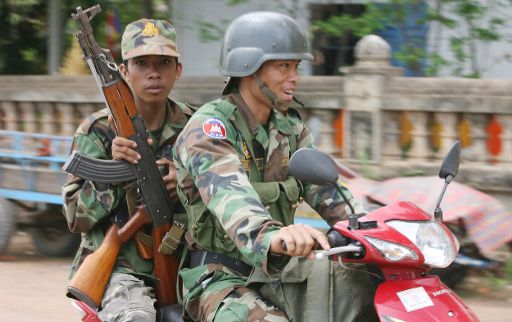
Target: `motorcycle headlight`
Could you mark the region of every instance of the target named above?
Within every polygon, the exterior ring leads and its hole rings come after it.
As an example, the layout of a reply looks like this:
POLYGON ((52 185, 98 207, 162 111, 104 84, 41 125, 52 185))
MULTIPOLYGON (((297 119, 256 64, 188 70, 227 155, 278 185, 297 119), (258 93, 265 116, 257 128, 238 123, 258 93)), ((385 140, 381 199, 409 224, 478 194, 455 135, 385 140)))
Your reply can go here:
POLYGON ((416 260, 418 259, 418 255, 412 250, 407 247, 398 244, 383 240, 367 236, 365 237, 384 257, 390 261, 397 261, 409 259, 416 260))
POLYGON ((431 267, 442 268, 446 267, 454 260, 459 248, 459 245, 455 237, 455 245, 453 245, 447 231, 442 228, 439 223, 434 221, 422 222, 390 221, 386 223, 402 234, 418 247, 422 253, 425 259, 425 264, 431 267))

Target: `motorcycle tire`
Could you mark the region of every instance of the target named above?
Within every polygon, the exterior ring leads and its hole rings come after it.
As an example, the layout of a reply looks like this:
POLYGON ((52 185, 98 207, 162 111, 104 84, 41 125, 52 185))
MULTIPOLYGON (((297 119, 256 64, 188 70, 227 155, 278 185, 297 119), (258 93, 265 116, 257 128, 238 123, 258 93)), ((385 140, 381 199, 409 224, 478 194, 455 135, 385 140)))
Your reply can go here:
POLYGON ((65 223, 64 225, 60 225, 48 227, 40 227, 30 228, 28 231, 31 236, 35 246, 44 255, 52 257, 67 257, 75 254, 79 246, 81 239, 80 234, 70 233, 65 223))
POLYGON ((4 252, 8 245, 10 238, 15 230, 16 224, 16 215, 13 208, 9 202, 5 199, 0 198, 0 254, 4 252))
POLYGON ((444 284, 453 289, 462 284, 463 281, 468 274, 468 267, 456 263, 452 263, 451 265, 445 268, 441 269, 431 269, 429 273, 431 275, 437 275, 441 280, 444 284))

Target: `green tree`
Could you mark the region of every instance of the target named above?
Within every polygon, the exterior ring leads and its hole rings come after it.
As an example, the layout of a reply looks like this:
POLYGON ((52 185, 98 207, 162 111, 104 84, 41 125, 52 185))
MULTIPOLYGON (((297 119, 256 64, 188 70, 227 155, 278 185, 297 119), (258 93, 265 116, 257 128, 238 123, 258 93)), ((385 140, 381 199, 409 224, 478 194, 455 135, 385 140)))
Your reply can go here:
MULTIPOLYGON (((45 74, 47 70, 47 45, 49 32, 48 11, 48 0, 0 0, 0 74, 45 74)), ((109 9, 117 8, 120 15, 121 24, 123 27, 130 21, 143 17, 166 18, 170 16, 169 7, 170 1, 162 0, 110 0, 101 2, 102 11, 99 15, 104 18, 97 17, 91 21, 96 37, 101 46, 105 46, 105 12, 109 9)), ((87 8, 98 3, 98 0, 57 0, 62 13, 63 21, 59 23, 63 30, 64 50, 70 46, 77 28, 70 16, 77 6, 87 8)))
POLYGON ((23 74, 32 73, 36 74, 44 72, 46 63, 45 57, 39 54, 46 51, 46 43, 45 35, 47 27, 46 22, 46 7, 44 1, 30 0, 20 0, 16 1, 0 0, 0 74, 23 74))
POLYGON ((414 71, 422 67, 422 62, 426 61, 425 73, 429 76, 436 76, 442 68, 448 68, 453 76, 479 77, 486 67, 482 61, 482 57, 485 51, 489 50, 489 44, 506 39, 507 31, 502 28, 506 24, 502 14, 511 8, 511 2, 468 0, 436 0, 430 3, 424 20, 417 21, 418 24, 428 24, 433 30, 432 46, 424 50, 414 37, 407 37, 404 24, 409 10, 414 10, 415 6, 424 2, 415 0, 391 0, 385 4, 368 3, 364 14, 356 17, 345 14, 333 16, 327 20, 314 22, 312 30, 316 33, 323 33, 334 36, 341 36, 349 32, 360 37, 372 33, 376 33, 390 26, 398 27, 406 38, 402 47, 393 56, 414 71), (442 54, 442 38, 447 38, 449 43, 448 54, 442 54))

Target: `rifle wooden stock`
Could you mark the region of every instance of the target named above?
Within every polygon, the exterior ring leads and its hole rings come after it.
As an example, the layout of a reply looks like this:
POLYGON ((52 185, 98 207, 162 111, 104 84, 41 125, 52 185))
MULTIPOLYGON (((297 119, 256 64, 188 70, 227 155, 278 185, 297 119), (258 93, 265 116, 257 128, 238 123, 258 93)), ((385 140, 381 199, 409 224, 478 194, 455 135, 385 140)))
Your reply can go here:
POLYGON ((116 125, 117 134, 122 137, 129 138, 136 134, 136 130, 132 123, 131 118, 138 114, 131 91, 124 80, 120 79, 120 80, 108 86, 102 88, 107 104, 110 108, 112 115, 116 125))
POLYGON ((171 226, 170 224, 166 224, 158 228, 153 227, 153 241, 154 263, 154 276, 159 280, 155 288, 156 292, 157 302, 159 306, 163 306, 177 302, 176 285, 178 278, 179 259, 174 254, 170 255, 166 255, 162 254, 158 251, 158 247, 166 233, 170 230, 171 226))
POLYGON ((75 274, 70 284, 67 288, 67 296, 73 298, 77 299, 85 303, 94 308, 99 308, 107 285, 109 280, 119 252, 122 244, 121 238, 119 237, 117 225, 113 224, 109 229, 100 247, 93 253, 87 256, 75 274))
POLYGON ((137 207, 137 211, 135 213, 131 218, 130 222, 134 221, 133 224, 124 226, 119 230, 119 234, 122 241, 125 242, 129 240, 131 236, 134 236, 134 240, 140 256, 145 259, 151 259, 153 256, 153 250, 150 246, 146 246, 138 237, 136 234, 139 227, 152 222, 151 218, 145 207, 137 207))
POLYGON ((119 229, 118 233, 122 242, 127 242, 130 238, 134 236, 137 231, 143 226, 152 222, 150 216, 144 207, 137 207, 137 211, 135 213, 130 219, 123 227, 119 229))
POLYGON ((145 244, 144 243, 140 238, 136 235, 134 239, 136 246, 140 256, 145 259, 148 260, 152 258, 153 258, 153 248, 145 244))
POLYGON ((75 274, 67 288, 67 296, 84 302, 94 308, 99 308, 100 304, 109 281, 119 253, 122 243, 132 238, 137 231, 144 225, 151 222, 151 218, 144 207, 139 207, 137 211, 124 226, 120 230, 116 224, 112 224, 108 230, 102 243, 98 249, 93 253, 87 256, 75 274))

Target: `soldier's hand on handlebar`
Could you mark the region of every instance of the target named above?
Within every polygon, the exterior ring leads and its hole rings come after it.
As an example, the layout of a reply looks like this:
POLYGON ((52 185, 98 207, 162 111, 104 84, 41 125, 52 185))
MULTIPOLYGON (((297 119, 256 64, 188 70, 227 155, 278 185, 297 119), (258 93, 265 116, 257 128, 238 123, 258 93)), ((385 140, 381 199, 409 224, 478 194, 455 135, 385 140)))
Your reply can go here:
POLYGON ((285 254, 291 256, 306 256, 310 259, 314 259, 315 255, 314 250, 319 246, 326 250, 331 249, 327 238, 324 233, 309 226, 301 224, 295 224, 280 229, 277 233, 272 236, 270 243, 270 252, 277 254, 285 254))

